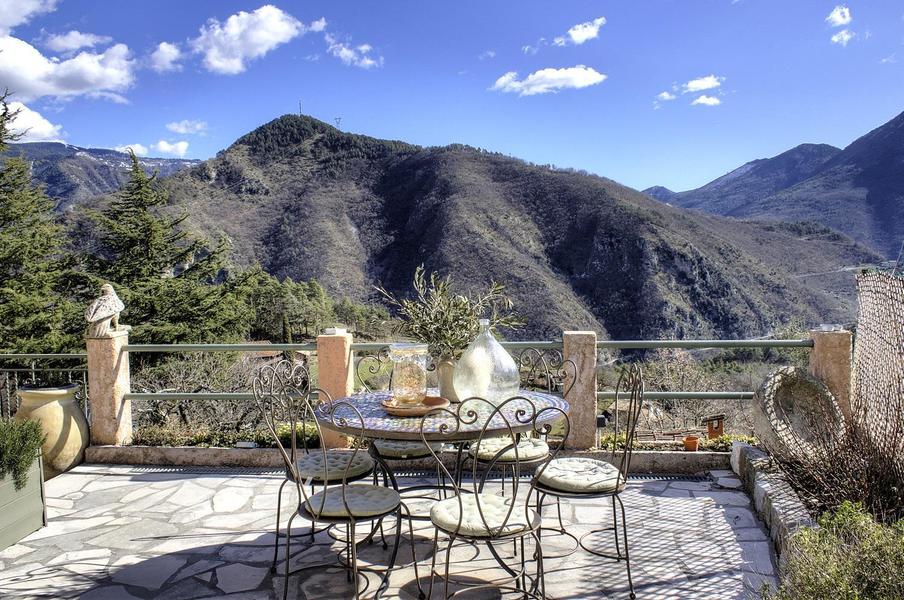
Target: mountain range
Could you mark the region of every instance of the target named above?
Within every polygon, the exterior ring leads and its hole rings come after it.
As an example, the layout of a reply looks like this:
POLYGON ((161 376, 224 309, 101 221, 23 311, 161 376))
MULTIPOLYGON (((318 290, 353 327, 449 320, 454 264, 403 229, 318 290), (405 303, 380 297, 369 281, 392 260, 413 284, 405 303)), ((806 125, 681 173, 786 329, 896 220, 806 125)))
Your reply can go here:
POLYGON ((904 112, 890 121, 859 138, 843 149, 823 144, 802 144, 772 158, 751 161, 697 189, 676 193, 659 185, 644 191, 658 200, 678 206, 736 218, 784 221, 814 221, 844 233, 888 258, 896 257, 904 240, 904 112))
MULTIPOLYGON (((878 262, 881 257, 840 234, 817 224, 741 221, 670 206, 606 178, 542 166, 461 145, 424 147, 348 133, 307 116, 285 115, 250 132, 212 159, 188 166, 160 180, 171 196, 170 210, 189 213, 186 225, 207 238, 225 237, 232 244, 232 261, 238 268, 258 264, 277 277, 319 280, 334 296, 375 300, 373 285, 379 283, 395 293, 408 294, 416 265, 452 275, 460 291, 475 290, 495 280, 502 282, 529 324, 517 337, 532 339, 558 337, 563 329, 593 329, 608 337, 622 339, 741 337, 768 334, 776 325, 795 319, 807 324, 853 319, 855 302, 850 266, 878 262)), ((101 206, 110 197, 70 198, 59 198, 78 236, 89 230, 79 224, 81 205, 101 206)))
MULTIPOLYGON (((20 155, 30 163, 34 179, 42 183, 48 195, 58 201, 60 211, 91 198, 118 190, 128 177, 128 168, 132 165, 128 154, 109 149, 80 147, 58 142, 9 143, 8 155, 20 155)), ((139 161, 148 172, 157 171, 160 177, 168 176, 181 169, 195 165, 201 161, 191 159, 143 158, 139 161)))

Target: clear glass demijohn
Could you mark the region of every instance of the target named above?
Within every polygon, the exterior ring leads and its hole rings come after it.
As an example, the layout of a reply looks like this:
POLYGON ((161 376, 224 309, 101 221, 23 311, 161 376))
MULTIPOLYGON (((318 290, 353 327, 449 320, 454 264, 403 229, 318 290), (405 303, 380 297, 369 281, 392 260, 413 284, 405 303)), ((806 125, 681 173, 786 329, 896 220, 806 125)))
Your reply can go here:
POLYGON ((480 332, 460 357, 455 367, 453 375, 453 385, 458 398, 463 401, 470 397, 482 397, 494 404, 499 404, 507 399, 517 395, 520 382, 519 370, 514 360, 489 331, 489 320, 480 319, 480 332))

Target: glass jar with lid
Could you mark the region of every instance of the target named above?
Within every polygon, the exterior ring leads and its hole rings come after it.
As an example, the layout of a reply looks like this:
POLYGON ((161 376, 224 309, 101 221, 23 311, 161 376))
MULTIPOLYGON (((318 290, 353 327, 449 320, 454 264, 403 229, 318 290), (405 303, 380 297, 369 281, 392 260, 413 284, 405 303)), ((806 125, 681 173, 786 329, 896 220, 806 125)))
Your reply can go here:
POLYGON ((390 385, 390 391, 395 403, 412 405, 422 403, 426 395, 427 370, 428 358, 428 345, 415 343, 397 343, 390 345, 390 357, 393 367, 390 385))

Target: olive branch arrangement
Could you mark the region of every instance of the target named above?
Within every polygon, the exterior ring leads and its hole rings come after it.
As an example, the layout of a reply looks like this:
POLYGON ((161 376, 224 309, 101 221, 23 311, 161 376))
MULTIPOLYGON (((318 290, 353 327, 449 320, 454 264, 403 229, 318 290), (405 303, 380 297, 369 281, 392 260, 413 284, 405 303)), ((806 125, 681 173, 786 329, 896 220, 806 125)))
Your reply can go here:
POLYGON ((428 345, 431 355, 439 359, 455 359, 479 333, 479 318, 487 318, 493 331, 501 328, 514 330, 524 326, 524 321, 513 309, 513 302, 505 293, 505 287, 494 280, 487 290, 469 295, 455 294, 452 290, 452 280, 450 276, 441 277, 436 271, 427 275, 424 266, 420 265, 415 271, 413 279, 414 297, 400 299, 380 285, 374 287, 397 312, 402 321, 397 329, 398 333, 428 345))

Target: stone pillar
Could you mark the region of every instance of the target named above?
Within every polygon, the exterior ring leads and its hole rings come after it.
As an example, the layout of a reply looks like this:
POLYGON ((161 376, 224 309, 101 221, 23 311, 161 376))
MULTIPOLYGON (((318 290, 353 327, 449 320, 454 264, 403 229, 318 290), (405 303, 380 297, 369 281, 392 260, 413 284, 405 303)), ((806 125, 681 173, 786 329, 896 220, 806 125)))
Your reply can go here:
POLYGON ((845 330, 827 331, 811 330, 810 335, 814 342, 810 356, 809 371, 815 377, 824 382, 837 401, 846 420, 851 418, 851 404, 852 332, 845 330))
POLYGON ((106 337, 86 337, 90 416, 90 440, 92 445, 122 445, 131 442, 132 434, 132 420, 131 401, 124 397, 130 390, 129 358, 123 347, 128 344, 128 331, 113 331, 106 337))
MULTIPOLYGON (((353 336, 343 329, 335 329, 317 337, 318 388, 329 394, 331 398, 336 399, 351 395, 354 391, 353 354, 351 347, 353 336)), ((348 437, 325 429, 322 429, 322 443, 329 448, 343 448, 348 446, 348 437)))
POLYGON ((587 449, 597 446, 597 403, 596 399, 597 385, 596 368, 597 364, 596 333, 591 331, 565 331, 563 335, 563 357, 566 362, 566 371, 565 388, 569 392, 564 396, 570 406, 570 417, 571 430, 566 444, 569 449, 587 449), (567 361, 572 361, 576 369, 576 378, 570 373, 571 367, 567 361))

